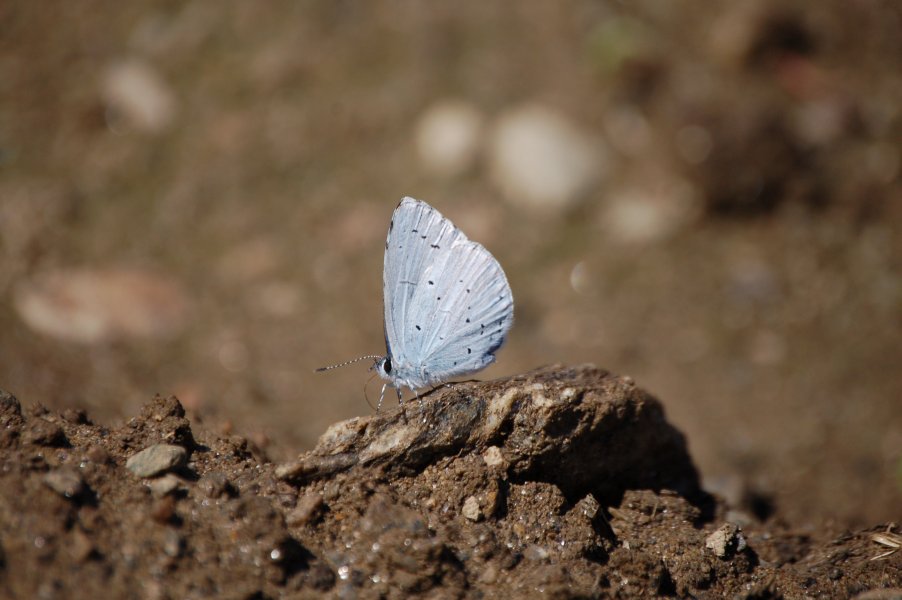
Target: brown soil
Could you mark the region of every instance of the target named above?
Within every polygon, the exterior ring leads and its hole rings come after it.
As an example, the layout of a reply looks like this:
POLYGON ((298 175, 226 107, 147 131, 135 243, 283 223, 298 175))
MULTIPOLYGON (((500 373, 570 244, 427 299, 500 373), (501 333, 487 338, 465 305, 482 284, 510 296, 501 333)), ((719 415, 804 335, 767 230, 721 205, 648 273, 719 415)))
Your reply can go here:
POLYGON ((485 383, 463 383, 437 389, 417 404, 332 425, 313 450, 288 463, 276 465, 244 437, 219 435, 190 423, 176 397, 152 399, 133 420, 113 429, 92 423, 82 411, 51 412, 39 406, 24 409, 9 393, 0 397, 0 593, 9 598, 149 598, 402 597, 459 598, 698 596, 757 598, 835 597, 890 598, 902 596, 902 538, 887 523, 852 532, 806 531, 755 518, 753 506, 732 506, 702 491, 682 434, 666 421, 661 405, 632 382, 590 367, 558 368, 485 383), (158 443, 185 448, 190 458, 149 478, 136 478, 130 457, 158 443))

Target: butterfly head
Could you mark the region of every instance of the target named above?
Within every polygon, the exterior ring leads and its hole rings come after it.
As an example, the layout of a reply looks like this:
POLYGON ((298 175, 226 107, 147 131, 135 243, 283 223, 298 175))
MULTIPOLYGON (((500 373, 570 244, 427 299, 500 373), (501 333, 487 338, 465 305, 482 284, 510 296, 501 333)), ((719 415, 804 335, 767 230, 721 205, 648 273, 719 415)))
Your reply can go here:
POLYGON ((394 378, 393 373, 393 367, 390 356, 386 355, 375 360, 373 367, 382 379, 391 380, 394 378))

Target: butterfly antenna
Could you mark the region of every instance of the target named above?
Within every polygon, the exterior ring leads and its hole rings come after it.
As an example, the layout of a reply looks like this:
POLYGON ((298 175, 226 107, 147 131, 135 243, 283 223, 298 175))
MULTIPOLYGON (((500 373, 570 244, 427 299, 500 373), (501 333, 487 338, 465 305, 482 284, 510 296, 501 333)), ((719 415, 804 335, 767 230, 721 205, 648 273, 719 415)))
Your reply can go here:
POLYGON ((366 355, 347 361, 337 364, 322 367, 315 369, 315 372, 322 372, 350 365, 363 360, 370 359, 379 359, 383 357, 376 355, 366 355))

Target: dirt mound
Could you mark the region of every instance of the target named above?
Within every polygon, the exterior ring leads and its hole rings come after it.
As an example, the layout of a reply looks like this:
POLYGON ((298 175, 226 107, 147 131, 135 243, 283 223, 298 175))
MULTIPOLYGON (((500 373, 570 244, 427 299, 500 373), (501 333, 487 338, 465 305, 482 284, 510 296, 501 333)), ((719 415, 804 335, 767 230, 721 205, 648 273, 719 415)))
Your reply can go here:
POLYGON ((710 594, 749 597, 850 596, 871 590, 890 598, 902 582, 902 540, 888 525, 834 537, 798 532, 781 523, 761 523, 739 507, 730 507, 702 491, 682 435, 666 421, 660 404, 631 382, 590 367, 546 369, 504 380, 446 386, 401 409, 338 423, 328 429, 315 449, 289 464, 275 465, 246 440, 192 428, 178 399, 157 397, 138 416, 114 430, 93 423, 79 410, 54 414, 38 406, 24 412, 15 397, 0 393, 0 595, 11 597, 261 598, 286 596, 395 597, 571 597, 710 594))

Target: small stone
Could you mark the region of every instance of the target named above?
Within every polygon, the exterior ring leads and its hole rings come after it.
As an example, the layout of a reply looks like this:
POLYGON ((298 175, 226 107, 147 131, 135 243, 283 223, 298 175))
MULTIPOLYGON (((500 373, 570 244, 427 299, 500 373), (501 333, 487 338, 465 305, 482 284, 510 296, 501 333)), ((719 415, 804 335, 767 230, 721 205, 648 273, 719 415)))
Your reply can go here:
POLYGON ((415 140, 418 156, 424 167, 437 175, 445 177, 455 177, 466 173, 474 164, 481 142, 483 126, 483 118, 476 108, 464 102, 456 101, 443 101, 431 107, 421 116, 416 128, 415 140))
POLYGON ((479 503, 475 496, 468 496, 464 502, 462 510, 462 513, 464 517, 471 521, 476 522, 480 521, 483 516, 479 503))
POLYGON ((184 447, 166 444, 156 444, 133 455, 127 460, 126 467, 138 477, 153 477, 170 470, 185 465, 187 460, 187 452, 184 447))
POLYGON ((296 507, 287 515, 286 521, 289 526, 296 527, 308 524, 314 521, 321 513, 324 507, 323 495, 313 492, 306 494, 298 500, 296 507))
POLYGON ((188 301, 186 293, 178 283, 160 275, 136 269, 72 269, 39 273, 17 284, 13 294, 14 307, 25 324, 35 331, 61 340, 89 344, 124 338, 137 337, 163 338, 177 335, 187 323, 188 301))
POLYGON ((138 59, 126 59, 108 68, 103 81, 103 96, 108 106, 116 111, 119 117, 125 119, 130 126, 137 130, 145 132, 158 132, 164 130, 172 121, 176 108, 176 99, 170 88, 150 64, 138 59))
POLYGON ((496 446, 490 446, 485 451, 483 455, 483 459, 486 465, 490 467, 506 467, 507 465, 506 461, 500 448, 496 446))
POLYGON ((293 462, 280 464, 275 467, 275 476, 281 480, 289 480, 294 478, 303 471, 304 464, 298 460, 293 462))
POLYGON ((493 181, 501 190, 508 201, 518 207, 547 212, 552 212, 571 208, 581 200, 589 189, 606 171, 606 159, 603 145, 599 140, 589 137, 566 117, 544 106, 527 106, 509 111, 500 117, 492 135, 489 156, 493 181))
POLYGON ((43 419, 37 419, 30 424, 24 436, 26 442, 37 445, 57 447, 68 445, 68 441, 63 430, 59 424, 49 422, 43 419))
POLYGON ((152 480, 149 484, 152 494, 157 498, 161 498, 175 492, 179 487, 181 480, 176 476, 172 474, 167 474, 162 477, 152 480))
POLYGON ((43 481, 46 485, 65 498, 72 499, 82 494, 85 490, 85 485, 80 473, 70 468, 64 467, 50 472, 44 476, 43 481))
POLYGON ((706 547, 711 550, 718 558, 728 558, 734 554, 745 549, 747 545, 745 540, 738 526, 728 522, 719 528, 706 538, 706 547))
POLYGON ((596 498, 591 494, 589 494, 576 503, 576 507, 583 515, 591 521, 594 520, 599 511, 600 505, 596 498))
POLYGON ((497 481, 493 481, 489 488, 484 495, 485 517, 491 517, 496 514, 501 507, 503 498, 503 493, 500 486, 497 481))
POLYGON ((214 499, 226 496, 234 495, 235 490, 226 475, 220 472, 213 472, 203 475, 198 483, 199 487, 208 498, 214 499))

